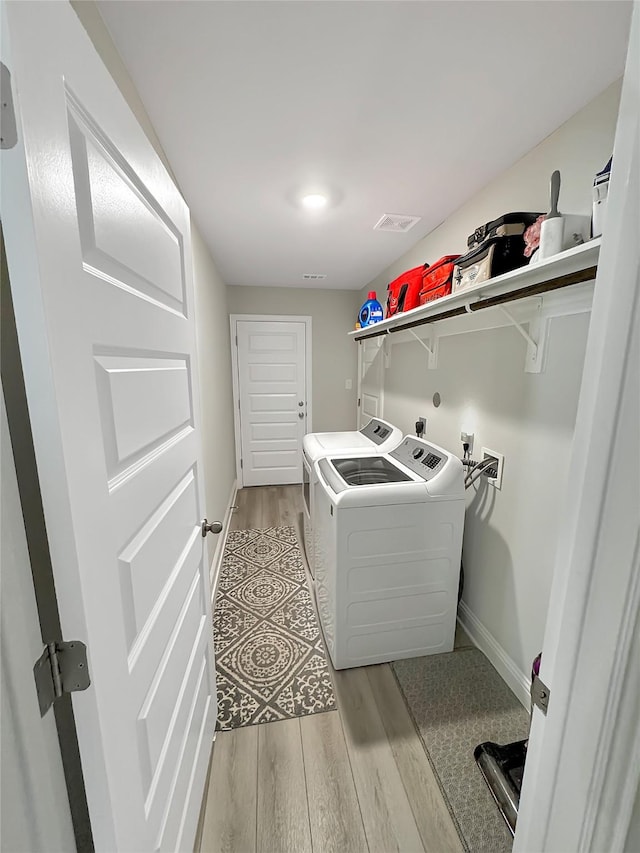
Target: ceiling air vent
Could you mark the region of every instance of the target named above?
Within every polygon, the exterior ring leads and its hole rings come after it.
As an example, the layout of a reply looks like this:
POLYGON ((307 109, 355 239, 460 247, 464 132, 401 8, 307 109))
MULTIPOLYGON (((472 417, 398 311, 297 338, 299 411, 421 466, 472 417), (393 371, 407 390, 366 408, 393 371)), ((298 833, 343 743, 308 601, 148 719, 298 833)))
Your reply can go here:
POLYGON ((327 278, 326 274, 318 274, 307 273, 303 274, 303 279, 306 280, 322 280, 327 278))
POLYGON ((401 233, 405 233, 411 229, 416 223, 420 221, 421 217, 416 216, 392 214, 384 214, 376 224, 373 230, 401 233))

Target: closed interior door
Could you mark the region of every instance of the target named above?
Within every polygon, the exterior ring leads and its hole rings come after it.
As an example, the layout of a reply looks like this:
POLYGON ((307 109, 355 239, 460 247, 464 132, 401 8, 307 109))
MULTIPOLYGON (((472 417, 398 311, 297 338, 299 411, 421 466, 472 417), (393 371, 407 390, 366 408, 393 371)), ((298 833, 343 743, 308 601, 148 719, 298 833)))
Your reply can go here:
POLYGON ((96 850, 138 851, 192 849, 215 725, 216 708, 208 565, 200 529, 203 492, 193 315, 189 213, 186 206, 97 55, 68 3, 5 3, 2 58, 11 71, 20 131, 18 145, 2 152, 2 218, 41 489, 64 636, 87 643, 92 686, 72 698, 96 850))
POLYGON ((306 323, 299 321, 240 321, 236 322, 240 430, 243 486, 291 484, 302 482, 302 439, 306 431, 307 406, 305 381, 306 365, 306 323))

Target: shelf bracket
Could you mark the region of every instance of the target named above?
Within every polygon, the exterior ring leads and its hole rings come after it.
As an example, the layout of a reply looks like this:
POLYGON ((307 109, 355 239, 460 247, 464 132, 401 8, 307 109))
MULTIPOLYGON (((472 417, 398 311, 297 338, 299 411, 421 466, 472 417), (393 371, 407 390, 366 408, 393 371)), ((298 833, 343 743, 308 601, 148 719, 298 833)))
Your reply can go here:
POLYGON ((428 360, 428 369, 437 369, 438 347, 438 334, 434 332, 434 336, 429 338, 429 342, 428 343, 417 335, 411 328, 406 330, 427 352, 429 357, 428 360))
POLYGON ((517 321, 511 312, 502 305, 497 306, 502 313, 518 331, 527 343, 527 351, 525 361, 525 373, 539 373, 543 370, 545 345, 548 334, 548 318, 542 316, 541 300, 529 323, 529 332, 525 329, 521 323, 517 321))
POLYGON ((433 358, 434 352, 428 344, 413 331, 413 329, 406 330, 411 334, 414 339, 428 352, 431 357, 433 358))
POLYGON ((508 309, 501 305, 498 305, 500 311, 509 319, 511 323, 519 332, 522 336, 533 349, 537 351, 537 343, 514 317, 508 309))
POLYGON ((387 329, 387 334, 383 337, 382 344, 382 349, 385 369, 388 369, 390 367, 391 359, 391 342, 388 331, 387 329))

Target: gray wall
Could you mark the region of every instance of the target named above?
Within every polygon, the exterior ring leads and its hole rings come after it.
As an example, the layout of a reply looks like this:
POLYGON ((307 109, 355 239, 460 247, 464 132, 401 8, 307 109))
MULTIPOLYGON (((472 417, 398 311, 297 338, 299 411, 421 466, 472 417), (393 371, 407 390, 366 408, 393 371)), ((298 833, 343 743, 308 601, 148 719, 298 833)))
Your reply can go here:
POLYGON ((413 343, 394 344, 387 373, 384 406, 384 416, 407 432, 420 414, 428 417, 427 438, 461 456, 462 450, 459 438, 462 427, 475 433, 476 459, 483 444, 506 455, 501 491, 483 486, 468 490, 464 543, 465 588, 463 600, 523 673, 527 672, 533 657, 540 651, 551 582, 556 541, 583 364, 588 314, 553 319, 545 373, 524 374, 526 343, 512 326, 441 339, 438 370, 426 370, 426 354, 413 343), (431 397, 437 390, 443 399, 439 409, 434 408, 431 397))
POLYGON ((622 82, 618 80, 526 155, 496 178, 393 264, 385 270, 361 291, 362 302, 369 289, 377 290, 379 297, 385 294, 387 284, 403 271, 425 262, 432 263, 443 255, 465 252, 466 238, 479 225, 508 211, 527 210, 545 212, 549 207, 549 177, 554 168, 561 170, 560 213, 591 214, 591 190, 594 174, 603 168, 611 155, 622 82))
MULTIPOLYGON (((473 616, 523 675, 529 672, 532 658, 540 651, 547 611, 558 528, 562 523, 563 498, 584 358, 589 315, 581 314, 552 320, 546 370, 540 374, 524 374, 525 342, 513 327, 441 338, 438 369, 427 370, 427 355, 417 342, 393 343, 390 367, 384 373, 384 416, 406 431, 412 431, 417 416, 428 417, 427 437, 460 456, 462 449, 459 437, 463 427, 475 432, 477 453, 482 444, 506 455, 502 491, 482 487, 476 492, 469 489, 464 544, 466 583, 463 600, 473 616), (442 395, 443 404, 436 410, 430 400, 436 390, 442 395)), ((560 211, 590 214, 592 180, 611 155, 620 90, 617 82, 467 203, 360 293, 362 299, 370 287, 383 294, 387 283, 404 269, 465 249, 467 235, 480 224, 510 210, 547 210, 549 176, 556 167, 562 172, 560 211)))
MULTIPOLYGON (((223 519, 235 478, 235 464, 230 353, 226 288, 216 269, 214 261, 192 217, 191 221, 198 362, 200 392, 205 490, 205 515, 210 519, 223 519)), ((138 93, 117 51, 94 0, 71 0, 71 4, 89 35, 96 49, 149 139, 176 183, 175 178, 138 93)))
POLYGON ((624 849, 625 853, 640 853, 640 786, 636 792, 634 807, 624 849))
POLYGON ((192 222, 192 244, 195 293, 196 329, 201 397, 202 440, 205 475, 206 515, 209 520, 223 520, 231 486, 235 479, 235 445, 233 415, 230 334, 226 302, 226 287, 219 275, 204 240, 192 222))
POLYGON ((355 344, 347 335, 354 327, 361 300, 358 291, 233 286, 226 289, 229 314, 308 315, 312 317, 312 378, 313 432, 356 429, 357 350, 355 344), (346 390, 345 383, 349 378, 352 382, 352 390, 346 390))

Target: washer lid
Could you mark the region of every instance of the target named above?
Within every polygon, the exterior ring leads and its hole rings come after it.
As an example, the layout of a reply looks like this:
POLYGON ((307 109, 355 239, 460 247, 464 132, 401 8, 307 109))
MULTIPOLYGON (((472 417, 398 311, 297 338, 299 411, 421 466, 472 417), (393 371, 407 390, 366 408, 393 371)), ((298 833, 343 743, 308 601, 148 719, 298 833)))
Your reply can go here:
POLYGON ((392 483, 412 481, 411 477, 385 457, 377 456, 332 458, 331 463, 343 481, 349 486, 380 485, 392 483))
POLYGON ((352 431, 309 433, 303 437, 303 450, 307 458, 312 462, 338 452, 346 454, 372 450, 385 453, 394 448, 400 443, 403 437, 401 431, 393 425, 379 419, 373 419, 359 431, 352 431))
POLYGON ((346 452, 355 451, 359 449, 372 449, 372 442, 359 431, 345 431, 343 432, 311 433, 304 437, 305 441, 306 449, 312 455, 319 453, 322 455, 328 455, 334 452, 343 450, 346 452))

